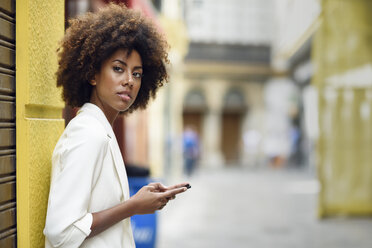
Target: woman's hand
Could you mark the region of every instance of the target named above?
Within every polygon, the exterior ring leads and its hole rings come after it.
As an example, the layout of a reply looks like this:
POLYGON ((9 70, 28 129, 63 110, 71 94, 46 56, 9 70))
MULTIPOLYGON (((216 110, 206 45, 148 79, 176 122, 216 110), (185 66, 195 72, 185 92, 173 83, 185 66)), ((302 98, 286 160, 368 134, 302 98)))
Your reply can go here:
POLYGON ((149 214, 161 209, 165 206, 170 199, 174 199, 175 195, 186 191, 188 183, 183 183, 171 186, 172 187, 166 187, 160 183, 151 183, 148 185, 143 187, 133 196, 129 200, 108 209, 93 213, 92 212, 93 220, 90 235, 87 237, 92 237, 105 230, 118 222, 135 214, 149 214))
POLYGON ((183 183, 171 186, 172 187, 167 187, 159 183, 151 183, 148 185, 143 187, 133 196, 132 196, 130 200, 135 203, 136 207, 135 210, 135 214, 149 214, 153 213, 157 210, 160 210, 165 207, 169 200, 174 199, 177 194, 187 191, 186 187, 187 183, 183 183))

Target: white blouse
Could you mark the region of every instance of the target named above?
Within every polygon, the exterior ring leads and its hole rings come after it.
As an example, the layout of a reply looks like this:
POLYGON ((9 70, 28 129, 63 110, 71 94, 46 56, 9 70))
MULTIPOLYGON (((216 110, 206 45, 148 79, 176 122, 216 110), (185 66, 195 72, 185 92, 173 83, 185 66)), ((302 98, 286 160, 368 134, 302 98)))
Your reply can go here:
POLYGON ((125 219, 92 238, 85 239, 91 232, 90 228, 92 224, 92 213, 107 209, 129 199, 129 187, 126 173, 120 150, 112 128, 101 109, 94 104, 86 103, 80 110, 77 115, 68 125, 56 145, 52 158, 52 173, 45 229, 45 247, 66 247, 71 248, 78 247, 121 248, 119 247, 131 248, 135 247, 130 221, 130 218, 125 219))

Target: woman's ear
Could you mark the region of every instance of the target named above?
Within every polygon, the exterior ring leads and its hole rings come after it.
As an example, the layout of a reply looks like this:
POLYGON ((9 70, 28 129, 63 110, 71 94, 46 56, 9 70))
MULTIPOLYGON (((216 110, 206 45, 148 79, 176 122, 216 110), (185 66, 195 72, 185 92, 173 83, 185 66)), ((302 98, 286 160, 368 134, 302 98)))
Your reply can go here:
POLYGON ((94 76, 94 78, 90 80, 90 84, 93 86, 95 86, 97 84, 96 81, 96 76, 94 76))
POLYGON ((100 79, 100 73, 96 71, 93 76, 91 80, 89 82, 92 86, 96 86, 100 79))

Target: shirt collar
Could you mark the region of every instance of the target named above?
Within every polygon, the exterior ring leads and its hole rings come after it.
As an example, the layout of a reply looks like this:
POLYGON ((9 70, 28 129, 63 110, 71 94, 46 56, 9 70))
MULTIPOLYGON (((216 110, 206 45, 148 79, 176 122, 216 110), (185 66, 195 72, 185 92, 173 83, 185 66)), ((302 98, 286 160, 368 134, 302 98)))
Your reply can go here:
POLYGON ((115 137, 115 135, 111 126, 102 110, 96 105, 91 103, 85 103, 80 109, 77 114, 82 113, 89 113, 97 119, 102 125, 107 133, 108 137, 111 138, 115 137))

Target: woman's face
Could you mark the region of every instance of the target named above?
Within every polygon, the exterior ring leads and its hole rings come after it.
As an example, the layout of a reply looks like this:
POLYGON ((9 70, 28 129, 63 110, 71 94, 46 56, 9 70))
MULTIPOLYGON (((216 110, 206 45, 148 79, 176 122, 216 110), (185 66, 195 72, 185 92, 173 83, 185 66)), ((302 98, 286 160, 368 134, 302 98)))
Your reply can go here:
POLYGON ((113 55, 103 62, 100 71, 96 72, 94 79, 90 82, 94 86, 92 92, 90 102, 96 105, 102 109, 109 121, 113 121, 111 117, 115 118, 118 113, 127 110, 132 105, 136 98, 140 88, 143 71, 141 58, 138 52, 134 49, 129 55, 125 49, 118 49, 113 55))

